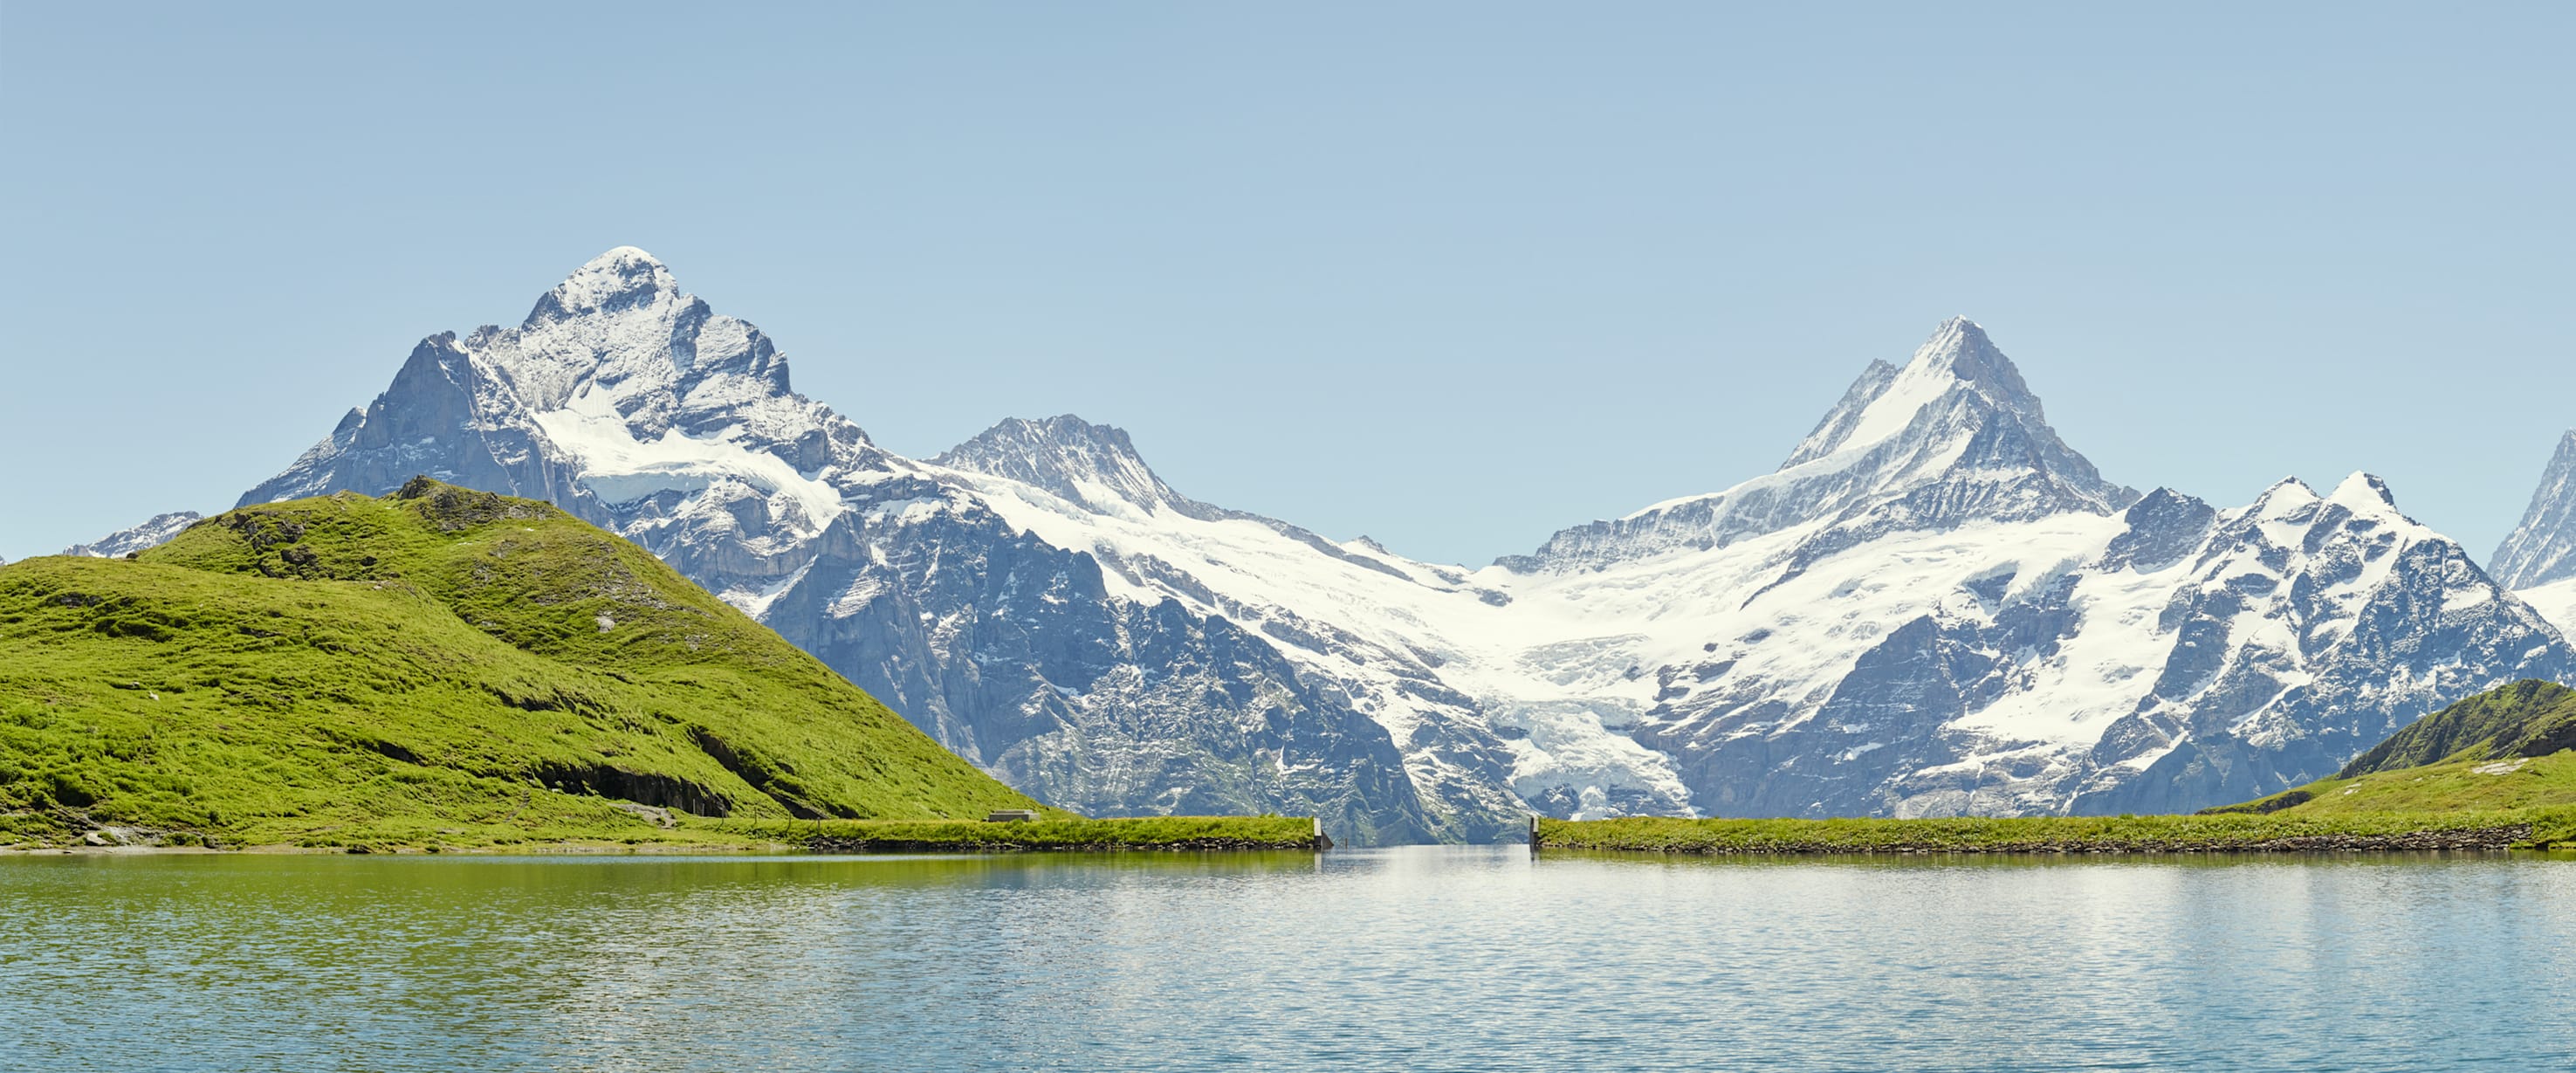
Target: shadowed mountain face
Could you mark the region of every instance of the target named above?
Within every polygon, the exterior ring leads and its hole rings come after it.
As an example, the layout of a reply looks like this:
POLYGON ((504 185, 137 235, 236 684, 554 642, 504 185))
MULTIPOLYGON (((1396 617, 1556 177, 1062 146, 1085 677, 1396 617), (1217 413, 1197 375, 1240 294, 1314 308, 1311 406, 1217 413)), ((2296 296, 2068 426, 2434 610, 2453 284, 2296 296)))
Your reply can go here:
POLYGON ((1902 366, 1874 362, 1775 474, 1562 532, 1537 551, 1481 568, 1434 564, 1191 499, 1159 479, 1124 432, 1069 416, 1004 423, 926 462, 882 452, 851 421, 791 391, 785 358, 752 326, 711 312, 642 251, 618 249, 583 267, 517 327, 425 340, 382 396, 244 502, 342 489, 378 494, 417 474, 555 501, 634 540, 868 689, 957 752, 1043 800, 1095 814, 1273 811, 1321 814, 1336 837, 1357 842, 1511 837, 1524 815, 2005 813, 2185 809, 2243 799, 2322 776, 2413 717, 2492 685, 2576 668, 2564 641, 2445 539, 2404 517, 2378 480, 2359 474, 2325 495, 2289 480, 2241 509, 2114 485, 2059 437, 2019 372, 1975 323, 1948 321, 1902 366))

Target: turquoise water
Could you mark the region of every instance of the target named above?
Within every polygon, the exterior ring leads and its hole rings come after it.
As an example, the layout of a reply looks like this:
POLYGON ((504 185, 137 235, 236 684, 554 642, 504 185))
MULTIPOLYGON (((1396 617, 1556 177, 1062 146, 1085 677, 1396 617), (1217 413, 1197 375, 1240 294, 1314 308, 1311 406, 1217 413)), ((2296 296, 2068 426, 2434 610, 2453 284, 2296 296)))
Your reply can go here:
POLYGON ((1543 855, 1503 846, 1208 857, 843 858, 59 857, 0 859, 0 1068, 15 1070, 1851 1069, 2552 1069, 2576 1067, 2576 861, 2535 857, 2383 857, 2122 862, 1778 862, 1543 855))

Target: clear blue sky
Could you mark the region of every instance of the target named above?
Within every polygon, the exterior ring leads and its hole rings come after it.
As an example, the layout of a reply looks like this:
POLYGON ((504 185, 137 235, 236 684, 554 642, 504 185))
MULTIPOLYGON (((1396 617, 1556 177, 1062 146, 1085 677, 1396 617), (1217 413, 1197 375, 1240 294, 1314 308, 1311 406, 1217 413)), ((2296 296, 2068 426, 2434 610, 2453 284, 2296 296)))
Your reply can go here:
POLYGON ((2389 477, 2404 508, 2485 554, 2518 516, 2555 438, 2575 422, 2576 7, 2300 5, 1715 5, 842 5, 735 12, 722 5, 8 5, 0 10, 0 203, 7 213, 0 285, 0 556, 41 554, 171 508, 224 508, 381 390, 418 337, 520 319, 544 289, 601 249, 631 243, 659 254, 692 292, 765 328, 791 357, 797 383, 903 454, 929 455, 1003 417, 1071 412, 1121 426, 1183 492, 1431 558, 1476 562, 1530 548, 1555 529, 1768 472, 1871 358, 1900 360, 1946 315, 1976 317, 2021 365, 2063 435, 2117 480, 2238 504, 2287 473, 2327 485, 2356 468, 2389 477))

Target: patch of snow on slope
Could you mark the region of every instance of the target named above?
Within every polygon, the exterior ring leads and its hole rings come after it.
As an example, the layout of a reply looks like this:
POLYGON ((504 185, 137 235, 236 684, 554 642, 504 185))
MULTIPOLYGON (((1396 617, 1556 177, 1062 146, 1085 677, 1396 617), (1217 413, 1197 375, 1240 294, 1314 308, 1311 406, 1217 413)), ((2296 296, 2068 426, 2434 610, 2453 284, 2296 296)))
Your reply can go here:
POLYGON ((2518 591, 2513 594, 2529 604, 2554 626, 2563 636, 2576 637, 2576 576, 2568 579, 2518 591))
POLYGON ((765 494, 787 493, 799 503, 811 532, 826 524, 842 510, 840 493, 824 481, 807 477, 778 456, 748 448, 730 434, 700 439, 670 428, 648 442, 637 437, 605 391, 586 390, 563 408, 535 413, 532 420, 553 444, 580 462, 581 482, 606 503, 627 503, 663 490, 700 491, 727 477, 737 479, 765 494))
MULTIPOLYGON (((2134 710, 2140 698, 2149 692, 2174 646, 2177 637, 2159 627, 2159 617, 2188 566, 2178 565, 2159 571, 2095 571, 2079 577, 2068 605, 2080 624, 2060 640, 2056 652, 2025 667, 2028 684, 1961 721, 1960 725, 1987 730, 2007 740, 2045 742, 2068 746, 2091 745, 2109 725, 2134 710)), ((2070 545, 2097 555, 2120 530, 2116 519, 2104 519, 2110 523, 2089 534, 2065 533, 2070 545)))
POLYGON ((792 588, 811 571, 812 565, 810 561, 788 575, 759 588, 741 587, 729 589, 718 595, 722 600, 755 619, 765 615, 777 598, 792 588))
POLYGON ((1917 416, 1961 384, 1950 364, 1940 359, 1960 347, 1963 322, 1952 320, 1925 342, 1879 396, 1863 409, 1856 424, 1835 444, 1834 455, 1848 455, 1864 450, 1904 432, 1917 416))
MULTIPOLYGON (((1947 532, 1900 534, 1822 560, 1791 581, 1769 590, 1739 612, 1710 615, 1690 632, 1701 637, 1765 637, 1739 650, 1733 676, 1804 687, 1782 696, 1796 711, 1770 731, 1806 722, 1862 655, 1879 644, 1887 632, 1919 617, 1990 620, 1991 615, 1966 588, 1968 581, 2005 575, 2050 575, 2098 552, 2120 529, 2116 518, 2071 513, 2020 523, 1975 522, 1947 532)), ((2108 720, 2093 711, 2078 719, 2061 707, 2044 719, 2017 720, 2015 708, 1989 707, 1982 716, 2017 737, 2041 740, 2072 739, 2108 720)), ((2109 653, 2071 657, 2078 668, 2125 665, 2131 655, 2124 646, 2109 653)), ((2007 592, 2005 603, 2028 597, 2028 589, 2007 592)))

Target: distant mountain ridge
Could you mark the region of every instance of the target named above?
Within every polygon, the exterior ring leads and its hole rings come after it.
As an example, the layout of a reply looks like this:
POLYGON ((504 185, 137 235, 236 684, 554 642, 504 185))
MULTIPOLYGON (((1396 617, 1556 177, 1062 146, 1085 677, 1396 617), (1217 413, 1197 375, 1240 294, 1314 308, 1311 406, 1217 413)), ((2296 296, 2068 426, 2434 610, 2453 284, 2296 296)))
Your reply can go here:
POLYGON ((155 547, 168 541, 204 516, 194 511, 176 511, 157 515, 136 526, 115 532, 90 543, 75 545, 58 553, 67 556, 101 558, 119 558, 155 547))
POLYGON ((1069 416, 1005 422, 925 462, 881 451, 848 419, 791 391, 785 358, 752 326, 714 313, 643 252, 621 247, 586 265, 540 301, 522 325, 426 339, 380 397, 244 502, 334 490, 381 492, 416 474, 545 499, 629 537, 863 686, 971 761, 1038 798, 1093 814, 1272 811, 1317 815, 1345 842, 1508 839, 1526 814, 1705 813, 1779 815, 2178 811, 2256 796, 2323 776, 2413 718, 2489 686, 2576 669, 2566 641, 2448 540, 2405 517, 2379 480, 2359 473, 2326 495, 2287 480, 2241 509, 2116 485, 2061 439, 2018 370, 1973 321, 1945 321, 1902 367, 1874 361, 1775 474, 1561 532, 1536 551, 1480 568, 1428 563, 1188 498, 1156 475, 1124 432, 1069 416))

